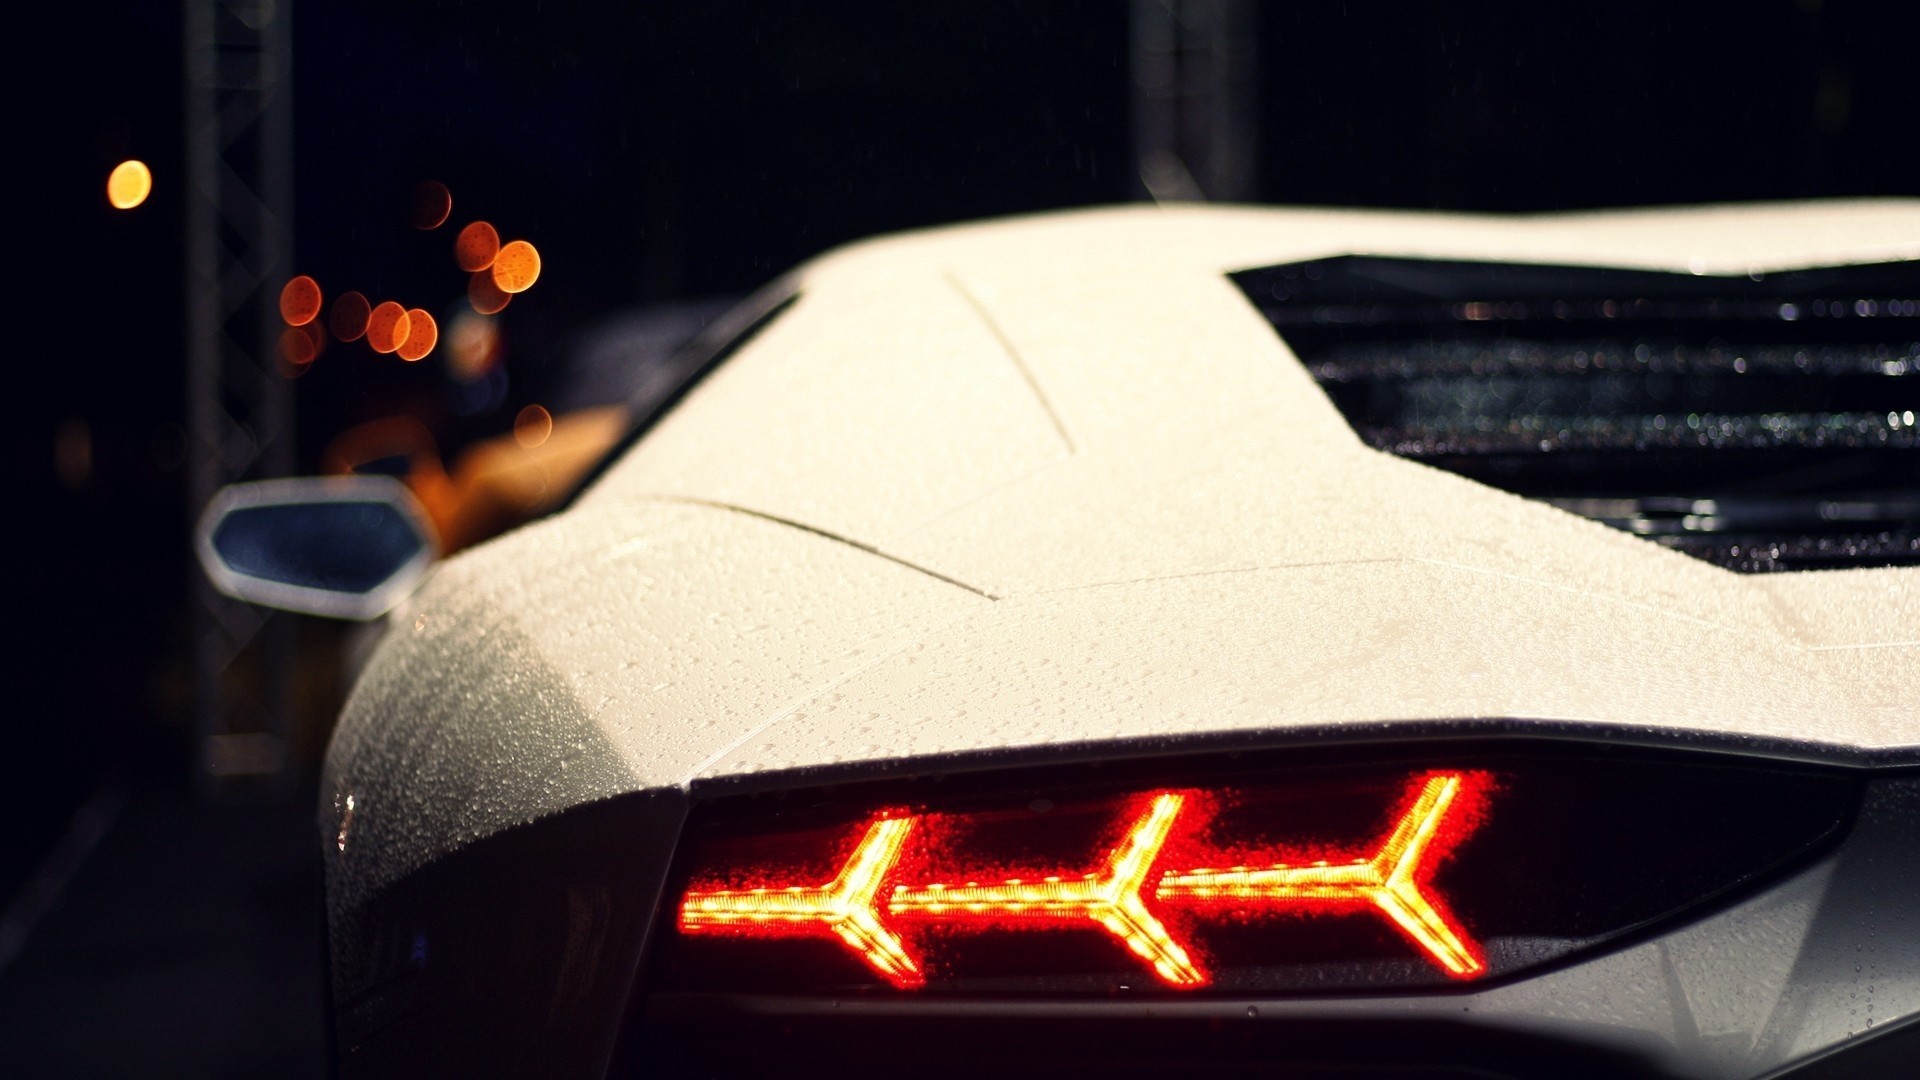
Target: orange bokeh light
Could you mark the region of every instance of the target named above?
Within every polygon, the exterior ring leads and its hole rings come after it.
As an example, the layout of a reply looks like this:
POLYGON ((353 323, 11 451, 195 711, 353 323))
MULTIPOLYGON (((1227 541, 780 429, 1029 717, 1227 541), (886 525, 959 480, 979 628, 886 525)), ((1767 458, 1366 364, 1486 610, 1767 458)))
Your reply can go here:
POLYGON ((316 321, 298 326, 291 326, 284 329, 278 338, 279 370, 284 378, 296 378, 305 372, 323 351, 327 340, 327 334, 316 321))
POLYGON ((289 326, 303 326, 317 318, 322 308, 323 298, 321 288, 311 276, 298 275, 287 282, 280 293, 279 309, 283 319, 289 326))
POLYGON ((421 360, 433 350, 438 340, 438 326, 431 314, 421 308, 407 310, 409 328, 405 339, 396 351, 403 360, 411 362, 421 360))
POLYGON ((367 333, 371 312, 371 305, 365 296, 357 291, 349 291, 342 294, 334 301, 330 317, 330 328, 334 337, 342 341, 352 342, 359 339, 367 333))
POLYGON ((451 193, 445 185, 435 180, 424 180, 414 186, 411 193, 409 216, 411 226, 424 232, 436 229, 445 222, 450 215, 452 207, 451 193))
POLYGON ((376 353, 389 354, 396 352, 406 341, 410 333, 410 318, 406 309, 395 301, 386 301, 372 308, 366 336, 369 345, 376 353))
POLYGON ((514 436, 517 443, 524 448, 535 448, 545 443, 551 435, 553 428, 553 420, 549 410, 537 404, 532 404, 523 408, 516 417, 514 428, 514 436))
POLYGON ((511 296, 498 288, 490 272, 483 270, 471 274, 469 282, 468 295, 470 304, 477 313, 484 315, 493 315, 505 309, 511 301, 511 296))
POLYGON ((454 250, 456 264, 464 271, 475 272, 486 270, 492 265, 500 249, 499 236, 494 227, 486 221, 475 221, 462 228, 456 238, 454 250))
POLYGON ((541 257, 533 245, 523 240, 515 240, 501 247, 492 263, 491 272, 494 282, 503 293, 514 294, 526 291, 537 281, 541 271, 541 257))
POLYGON ((146 164, 138 160, 127 160, 116 166, 111 172, 107 182, 107 194, 109 202, 115 209, 128 210, 140 205, 150 196, 152 185, 151 171, 146 164))
POLYGON ((301 367, 311 363, 316 358, 316 352, 313 342, 301 327, 288 327, 282 331, 279 340, 281 358, 289 364, 301 367))

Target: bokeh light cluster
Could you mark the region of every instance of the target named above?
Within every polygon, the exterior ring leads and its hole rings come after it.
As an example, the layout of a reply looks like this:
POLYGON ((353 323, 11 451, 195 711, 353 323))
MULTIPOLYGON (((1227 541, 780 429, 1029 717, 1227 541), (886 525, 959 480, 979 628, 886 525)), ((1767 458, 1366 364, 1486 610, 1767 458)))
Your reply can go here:
POLYGON ((529 241, 518 239, 502 244, 498 231, 490 222, 480 220, 469 223, 455 236, 454 259, 457 268, 469 273, 468 298, 473 310, 484 315, 496 314, 505 308, 514 296, 531 288, 541 273, 541 255, 529 241))
MULTIPOLYGON (((325 350, 329 340, 345 343, 363 342, 374 354, 416 363, 434 353, 441 340, 439 322, 429 311, 388 298, 375 303, 357 289, 340 293, 327 311, 322 286, 312 277, 302 273, 285 282, 278 302, 284 327, 280 339, 279 369, 289 379, 303 374, 325 350)), ((495 373, 503 353, 498 326, 489 318, 504 310, 514 295, 525 292, 539 280, 542 263, 540 253, 531 242, 519 238, 503 244, 493 223, 478 219, 462 227, 454 237, 454 264, 467 275, 467 308, 452 315, 456 347, 445 354, 447 373, 459 384, 475 384, 495 373)), ((423 180, 411 190, 407 221, 416 230, 433 233, 447 223, 453 212, 452 192, 439 180, 423 180)), ((151 188, 145 165, 129 161, 116 170, 109 182, 109 197, 115 206, 137 206, 151 188)))

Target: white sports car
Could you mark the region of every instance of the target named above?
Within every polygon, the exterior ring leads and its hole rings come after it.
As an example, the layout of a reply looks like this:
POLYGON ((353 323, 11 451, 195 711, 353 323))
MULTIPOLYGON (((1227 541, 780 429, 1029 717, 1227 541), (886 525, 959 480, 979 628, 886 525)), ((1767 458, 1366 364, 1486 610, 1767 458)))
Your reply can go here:
POLYGON ((1099 210, 958 227, 856 244, 795 271, 697 345, 690 382, 565 510, 444 562, 394 612, 331 745, 323 807, 338 1045, 344 1075, 1143 1075, 1910 1076, 1920 1052, 1920 623, 1920 202, 1874 201, 1491 218, 1414 213, 1191 208, 1099 210))

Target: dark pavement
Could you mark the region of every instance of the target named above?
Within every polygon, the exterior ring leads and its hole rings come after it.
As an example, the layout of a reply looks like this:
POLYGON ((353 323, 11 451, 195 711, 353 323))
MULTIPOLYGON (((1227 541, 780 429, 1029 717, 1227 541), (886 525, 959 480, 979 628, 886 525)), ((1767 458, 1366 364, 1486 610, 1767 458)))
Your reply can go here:
POLYGON ((109 786, 97 791, 0 920, 0 955, 15 943, 23 922, 32 922, 0 976, 0 1070, 19 1077, 320 1077, 326 1075, 323 931, 319 862, 308 795, 275 805, 207 805, 168 790, 122 790, 109 786))

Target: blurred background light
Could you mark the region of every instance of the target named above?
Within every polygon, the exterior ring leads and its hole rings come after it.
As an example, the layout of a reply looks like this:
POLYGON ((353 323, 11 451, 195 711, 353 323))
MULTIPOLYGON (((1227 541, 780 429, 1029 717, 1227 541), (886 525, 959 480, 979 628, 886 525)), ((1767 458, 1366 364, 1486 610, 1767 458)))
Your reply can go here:
POLYGON ((421 360, 433 351, 438 339, 438 328, 433 316, 423 309, 413 308, 406 312, 408 328, 405 338, 399 345, 396 351, 403 361, 413 362, 421 360))
POLYGON ((290 326, 303 326, 317 318, 322 308, 323 298, 320 286, 311 276, 298 275, 288 281, 282 288, 279 299, 279 310, 284 321, 290 326))
POLYGON ((514 439, 521 447, 529 449, 539 447, 547 441, 553 431, 553 418, 546 408, 537 404, 530 404, 521 409, 516 417, 514 427, 514 439))
POLYGON ((505 309, 511 301, 511 296, 500 289, 489 269, 482 269, 471 274, 468 286, 469 302, 475 312, 484 315, 494 315, 505 309))
POLYGON ((506 401, 510 382, 505 364, 496 363, 486 368, 470 381, 452 381, 449 403, 451 412, 456 416, 464 418, 488 417, 506 401))
POLYGON ((316 319, 297 326, 290 326, 283 330, 278 339, 277 369, 283 378, 297 378, 304 374, 324 351, 327 341, 327 333, 316 319))
POLYGON ((410 320, 407 310, 395 301, 385 301, 373 308, 370 316, 366 338, 370 347, 377 353, 388 354, 396 352, 406 341, 410 332, 410 320))
POLYGON ((409 217, 413 228, 424 231, 430 231, 437 228, 445 222, 451 213, 452 199, 449 189, 442 183, 436 180, 425 180, 415 185, 411 193, 409 217))
POLYGON ((475 221, 466 226, 457 234, 454 248, 456 264, 464 271, 475 272, 489 269, 499 251, 499 237, 495 227, 485 221, 475 221))
POLYGON ((357 341, 367 333, 372 307, 361 292, 351 290, 340 295, 334 302, 330 318, 330 328, 334 337, 345 342, 357 341))
POLYGON ((81 491, 90 484, 93 474, 93 437, 91 427, 83 417, 74 414, 62 421, 55 434, 54 449, 55 473, 61 484, 71 491, 81 491))
POLYGON ((508 294, 516 294, 526 291, 537 281, 541 271, 541 258, 534 246, 525 240, 515 240, 500 248, 492 263, 491 272, 494 281, 501 291, 508 294))
POLYGON ((458 310, 451 317, 447 334, 448 348, 442 352, 449 377, 459 383, 469 383, 481 378, 498 362, 501 349, 500 333, 497 321, 493 317, 468 310, 458 310))
POLYGON ((107 191, 108 200, 115 209, 125 210, 134 208, 145 202, 151 193, 152 181, 150 169, 144 162, 137 160, 128 160, 122 162, 113 169, 108 178, 107 191))
POLYGON ((310 321, 296 326, 290 326, 283 330, 279 338, 280 359, 286 364, 303 370, 317 359, 325 342, 325 335, 317 322, 310 321))

